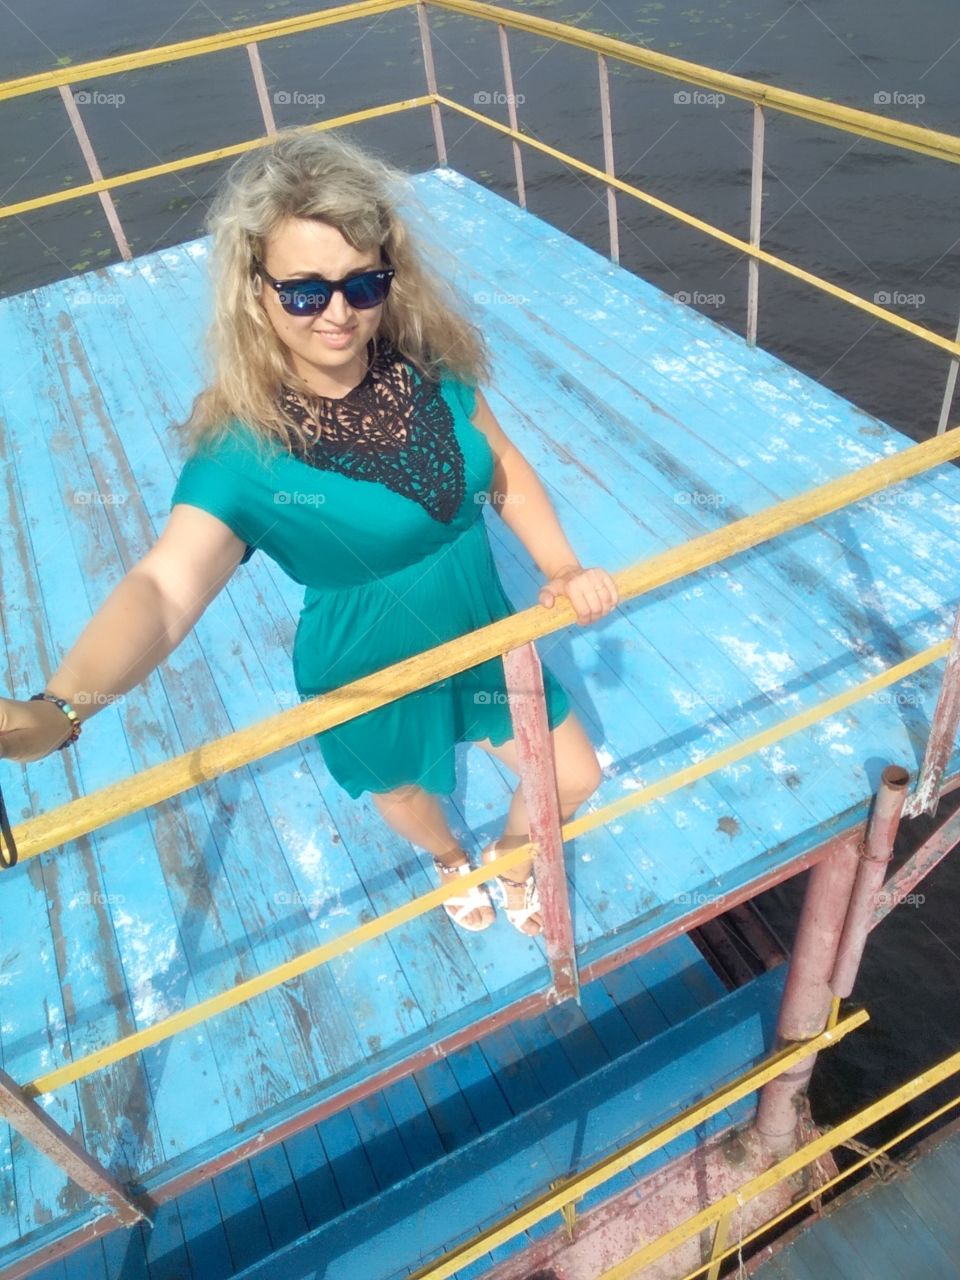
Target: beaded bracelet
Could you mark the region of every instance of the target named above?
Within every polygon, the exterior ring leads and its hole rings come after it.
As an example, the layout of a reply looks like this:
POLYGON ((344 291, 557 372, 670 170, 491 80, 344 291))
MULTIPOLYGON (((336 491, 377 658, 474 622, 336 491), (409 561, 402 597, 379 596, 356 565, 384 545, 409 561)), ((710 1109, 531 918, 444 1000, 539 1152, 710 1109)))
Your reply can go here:
POLYGON ((82 727, 76 712, 72 706, 64 700, 47 692, 43 692, 31 696, 30 700, 48 700, 58 706, 67 716, 71 723, 71 735, 56 749, 61 750, 78 740, 82 727))

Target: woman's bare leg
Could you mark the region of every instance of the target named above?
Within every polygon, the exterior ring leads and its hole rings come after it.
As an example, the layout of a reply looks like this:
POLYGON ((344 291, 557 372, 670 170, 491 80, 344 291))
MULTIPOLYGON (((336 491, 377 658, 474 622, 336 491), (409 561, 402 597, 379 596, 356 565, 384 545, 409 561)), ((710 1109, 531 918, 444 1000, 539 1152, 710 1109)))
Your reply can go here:
MULTIPOLYGON (((415 785, 408 785, 383 793, 371 793, 372 798, 381 815, 391 828, 414 844, 426 850, 445 865, 454 868, 467 861, 467 856, 451 831, 437 796, 415 785)), ((494 917, 493 909, 488 907, 471 911, 462 919, 467 928, 476 929, 494 917)), ((453 877, 452 870, 449 875, 444 872, 444 880, 453 877)))
MULTIPOLYGON (((551 733, 557 775, 558 795, 561 822, 568 820, 601 783, 602 771, 594 749, 579 719, 572 710, 551 733)), ((524 799, 519 784, 512 797, 502 835, 497 838, 497 846, 505 852, 529 841, 529 826, 524 799)), ((487 739, 476 744, 498 758, 519 776, 519 765, 516 743, 511 739, 497 747, 487 739)), ((530 873, 533 861, 526 861, 510 871, 506 879, 523 882, 530 873)), ((542 917, 537 912, 523 925, 523 931, 530 934, 540 933, 542 926, 542 917)))

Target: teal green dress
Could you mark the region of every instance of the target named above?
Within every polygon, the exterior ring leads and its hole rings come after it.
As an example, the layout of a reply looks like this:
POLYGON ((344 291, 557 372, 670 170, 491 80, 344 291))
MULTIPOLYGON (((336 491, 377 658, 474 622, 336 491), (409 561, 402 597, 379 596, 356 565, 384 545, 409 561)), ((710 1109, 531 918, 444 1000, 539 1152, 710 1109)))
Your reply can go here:
MULTIPOLYGON (((494 458, 485 435, 470 422, 476 403, 474 387, 453 378, 428 381, 383 338, 379 338, 363 381, 343 398, 317 401, 335 414, 341 435, 334 443, 318 438, 294 455, 235 420, 221 445, 202 444, 183 465, 171 502, 197 506, 217 517, 248 545, 241 564, 260 549, 305 589, 293 650, 294 683, 302 697, 323 693, 516 612, 497 575, 483 513, 493 478, 494 458), (394 419, 402 405, 408 423, 403 444, 371 449, 372 421, 394 419)), ((450 794, 456 787, 455 747, 458 742, 489 739, 498 746, 513 737, 502 659, 498 656, 316 735, 328 771, 352 798, 413 783, 436 794, 450 794)), ((549 728, 557 727, 571 709, 567 692, 544 663, 543 670, 549 728)))

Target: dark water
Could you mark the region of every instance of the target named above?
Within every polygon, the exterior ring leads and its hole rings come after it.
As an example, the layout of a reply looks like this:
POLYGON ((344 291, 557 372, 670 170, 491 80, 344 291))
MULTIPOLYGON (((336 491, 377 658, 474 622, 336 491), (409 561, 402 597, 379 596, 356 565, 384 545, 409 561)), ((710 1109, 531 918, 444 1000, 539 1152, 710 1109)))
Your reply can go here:
MULTIPOLYGON (((959 127, 960 11, 955 0, 751 0, 716 0, 704 9, 661 0, 615 0, 579 7, 567 0, 543 0, 521 8, 720 69, 952 133, 959 127)), ((771 113, 767 124, 764 247, 871 299, 886 291, 901 314, 952 337, 960 308, 960 167, 771 113)), ((956 914, 960 875, 960 854, 925 881, 921 905, 901 908, 873 935, 856 997, 871 1010, 872 1022, 825 1057, 814 1088, 815 1112, 824 1122, 837 1120, 960 1046, 960 934, 956 914)), ((760 344, 919 441, 936 429, 948 357, 776 272, 761 270, 760 344)), ((743 237, 748 234, 751 109, 746 103, 675 102, 679 83, 611 63, 611 91, 618 175, 743 237)), ((84 84, 92 99, 80 108, 105 174, 114 174, 256 136, 262 129, 246 54, 240 49, 84 84)), ((236 6, 188 0, 125 3, 8 0, 0 9, 0 75, 3 79, 315 10, 317 3, 236 6)), ((262 55, 279 125, 295 124, 425 92, 415 14, 410 10, 263 44, 262 55)), ((701 309, 743 333, 747 269, 734 252, 621 195, 621 262, 667 291, 713 296, 701 309)), ((513 33, 509 39, 522 125, 530 134, 603 167, 595 57, 542 39, 513 33)), ((0 290, 7 294, 118 259, 96 198, 0 221, 0 290)), ((5 204, 87 180, 57 91, 0 103, 0 166, 5 204)), ((199 235, 207 198, 225 165, 220 163, 119 190, 114 199, 135 255, 199 235)), ((608 249, 605 194, 596 183, 527 148, 524 154, 529 209, 604 253, 608 249)), ((440 90, 472 106, 475 94, 502 90, 496 31, 488 25, 433 11, 434 53, 440 90)), ((514 195, 511 147, 502 137, 455 114, 444 117, 450 165, 508 196, 514 195)), ((352 137, 415 173, 437 162, 429 114, 419 109, 352 128, 352 137)), ((789 940, 803 877, 763 897, 764 910, 789 940)), ((921 824, 909 824, 898 848, 900 858, 922 835, 921 824)), ((506 123, 506 107, 483 107, 506 123)))

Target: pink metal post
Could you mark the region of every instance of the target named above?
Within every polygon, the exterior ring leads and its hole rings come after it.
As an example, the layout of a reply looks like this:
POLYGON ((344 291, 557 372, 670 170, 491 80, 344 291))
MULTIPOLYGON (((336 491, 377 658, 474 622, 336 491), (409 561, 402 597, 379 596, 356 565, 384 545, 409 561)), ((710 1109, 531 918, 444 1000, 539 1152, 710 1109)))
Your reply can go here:
MULTIPOLYGON (((608 69, 606 59, 603 54, 598 54, 598 61, 605 172, 611 176, 615 176, 608 69)), ((618 214, 616 191, 612 186, 608 186, 606 192, 608 211, 608 221, 610 244, 610 258, 617 265, 620 260, 618 214)))
POLYGON ((254 42, 246 45, 249 60, 266 133, 271 136, 277 132, 275 121, 265 79, 258 45, 254 42))
POLYGON ((555 1002, 571 998, 579 1000, 579 982, 565 868, 556 774, 543 685, 541 664, 534 645, 530 642, 505 654, 503 658, 513 726, 520 768, 520 781, 529 824, 530 839, 535 842, 534 873, 542 905, 543 933, 553 980, 555 1002))
MULTIPOLYGON (((79 144, 91 180, 95 182, 103 181, 103 175, 75 101, 73 88, 69 85, 60 85, 60 92, 62 101, 72 128, 79 144)), ((99 191, 98 197, 121 256, 124 260, 131 260, 132 254, 109 191, 99 191)))
POLYGON ((924 760, 916 789, 904 806, 904 815, 914 817, 923 814, 934 814, 938 805, 944 774, 956 742, 960 720, 960 608, 958 608, 952 632, 952 646, 949 652, 936 708, 934 714, 924 760))
MULTIPOLYGON (((892 851, 908 779, 906 771, 894 765, 885 767, 877 796, 865 829, 862 844, 849 846, 830 859, 818 864, 811 872, 790 964, 777 1029, 777 1046, 810 1039, 825 1029, 835 994, 834 977, 842 947, 855 963, 850 971, 844 960, 841 975, 852 987, 863 949, 857 942, 861 929, 865 938, 870 926, 864 923, 862 901, 868 901, 867 920, 892 851)), ((755 1126, 758 1133, 776 1153, 791 1150, 816 1057, 815 1053, 761 1090, 755 1126)))
MULTIPOLYGON (((437 84, 434 66, 430 33, 425 3, 417 3, 417 13, 428 92, 432 95, 437 95, 437 84)), ((440 107, 435 100, 431 105, 431 115, 439 166, 447 166, 447 156, 440 107)))
MULTIPOLYGON (((777 1046, 808 1039, 820 1033, 827 1023, 833 998, 829 983, 858 867, 858 847, 853 843, 839 845, 835 853, 811 869, 788 971, 777 1027, 777 1046)), ((761 1089, 755 1125, 757 1131, 776 1152, 792 1149, 800 1108, 814 1062, 815 1054, 761 1089)))
POLYGON ((146 1199, 135 1197, 122 1187, 103 1165, 96 1161, 31 1098, 27 1096, 18 1084, 6 1072, 0 1071, 0 1114, 40 1152, 55 1163, 74 1181, 91 1195, 107 1204, 118 1222, 128 1226, 142 1219, 149 1220, 154 1207, 146 1199))
POLYGON ((897 873, 888 879, 878 897, 869 928, 873 928, 896 906, 906 898, 917 884, 938 865, 940 861, 960 843, 960 809, 953 816, 945 821, 914 853, 903 865, 897 873))
MULTIPOLYGON (((516 108, 516 96, 514 92, 511 63, 506 29, 503 24, 498 23, 498 32, 510 127, 515 132, 519 132, 518 119, 516 108)), ((514 137, 512 144, 518 198, 518 202, 521 208, 526 208, 526 201, 522 154, 519 143, 514 137)))
POLYGON ((889 765, 883 771, 880 788, 861 854, 857 875, 840 943, 831 981, 834 997, 845 998, 851 994, 859 967, 886 871, 893 854, 894 843, 904 803, 909 775, 901 766, 889 765))

